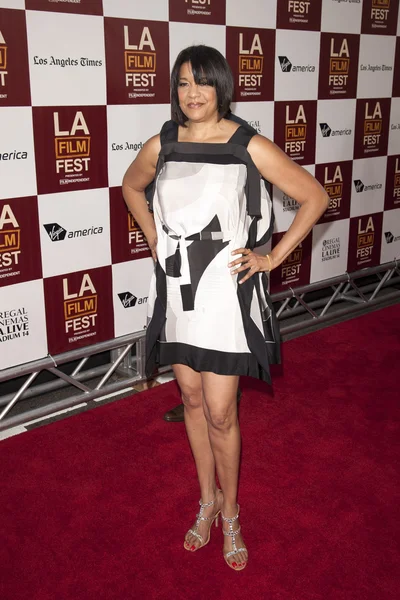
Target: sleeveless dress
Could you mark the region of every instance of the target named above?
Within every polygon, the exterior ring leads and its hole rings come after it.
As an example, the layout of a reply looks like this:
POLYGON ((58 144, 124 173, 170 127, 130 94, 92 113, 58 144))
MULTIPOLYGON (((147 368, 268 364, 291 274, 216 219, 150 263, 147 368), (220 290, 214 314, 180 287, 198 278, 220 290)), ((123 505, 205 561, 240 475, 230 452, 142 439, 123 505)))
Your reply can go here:
POLYGON ((247 271, 232 275, 227 265, 233 258, 230 251, 241 247, 254 248, 267 242, 272 234, 273 221, 271 200, 265 185, 247 150, 247 146, 255 131, 241 124, 227 143, 204 143, 178 142, 178 125, 171 121, 164 125, 161 135, 161 146, 149 209, 153 212, 158 238, 156 263, 149 294, 146 339, 146 373, 149 378, 158 365, 184 364, 197 371, 209 371, 224 375, 247 375, 270 382, 269 364, 279 362, 279 329, 273 307, 267 291, 268 281, 265 273, 257 273, 242 285, 237 284, 247 271))

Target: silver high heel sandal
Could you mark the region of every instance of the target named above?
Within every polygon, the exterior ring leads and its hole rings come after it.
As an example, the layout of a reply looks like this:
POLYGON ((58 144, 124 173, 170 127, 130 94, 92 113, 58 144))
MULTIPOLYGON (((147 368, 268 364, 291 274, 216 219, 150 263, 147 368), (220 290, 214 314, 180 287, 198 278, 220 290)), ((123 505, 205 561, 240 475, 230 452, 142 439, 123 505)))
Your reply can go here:
POLYGON ((223 531, 224 536, 229 536, 232 540, 232 546, 233 550, 224 554, 225 561, 229 567, 236 571, 239 571, 244 569, 247 563, 248 558, 243 566, 234 567, 233 564, 229 563, 228 559, 232 556, 241 552, 248 552, 246 547, 237 548, 236 543, 236 537, 241 530, 240 524, 237 530, 233 531, 233 523, 237 520, 239 516, 240 506, 238 505, 238 509, 237 514, 232 518, 227 518, 223 516, 221 511, 221 517, 223 521, 229 524, 229 531, 223 531))
POLYGON ((201 499, 199 502, 200 508, 200 512, 196 515, 197 519, 195 524, 193 528, 188 530, 188 532, 198 539, 201 545, 196 548, 195 550, 191 550, 191 547, 188 547, 189 543, 185 540, 184 544, 184 548, 189 551, 194 552, 205 546, 209 542, 210 538, 211 527, 214 521, 217 528, 218 524, 218 519, 220 512, 219 510, 214 516, 210 517, 204 517, 203 515, 204 509, 214 505, 216 500, 216 498, 208 503, 202 503, 201 499), (211 521, 210 526, 208 532, 208 536, 205 542, 202 535, 198 533, 198 528, 201 522, 202 521, 211 521))

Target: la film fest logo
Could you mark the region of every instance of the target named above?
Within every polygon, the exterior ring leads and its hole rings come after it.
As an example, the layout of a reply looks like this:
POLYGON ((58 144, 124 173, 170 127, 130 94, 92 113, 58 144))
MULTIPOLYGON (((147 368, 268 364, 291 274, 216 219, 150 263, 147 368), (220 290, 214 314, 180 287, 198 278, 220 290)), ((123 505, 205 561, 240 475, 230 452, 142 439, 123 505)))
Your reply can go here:
POLYGON ((149 249, 145 236, 142 231, 134 219, 131 213, 128 211, 128 239, 132 254, 140 253, 144 251, 148 253, 149 249))
POLYGON ((8 74, 7 69, 7 46, 6 41, 0 29, 0 94, 2 98, 6 98, 8 94, 4 94, 4 89, 6 86, 6 78, 8 74))
POLYGON ((323 240, 321 252, 321 261, 324 262, 340 258, 340 249, 341 245, 340 238, 339 236, 323 240))
POLYGON ((88 228, 73 230, 68 231, 61 226, 57 223, 51 223, 49 224, 45 224, 43 225, 49 237, 52 242, 63 241, 67 238, 68 239, 78 238, 101 234, 103 231, 103 226, 92 226, 88 228))
POLYGON ((375 230, 374 221, 371 215, 367 219, 366 225, 363 224, 363 219, 361 218, 358 219, 357 239, 357 248, 356 252, 357 264, 359 265, 366 262, 369 262, 371 258, 374 246, 375 240, 375 230))
POLYGON ((6 342, 11 340, 29 336, 29 317, 27 309, 22 306, 5 311, 0 309, 0 342, 6 342))
POLYGON ((141 305, 147 303, 148 297, 145 297, 139 298, 132 294, 132 293, 128 291, 126 292, 118 293, 118 296, 122 305, 125 309, 141 305))
POLYGON ((307 119, 303 104, 299 104, 295 114, 291 113, 291 109, 290 105, 286 105, 285 118, 285 144, 284 149, 287 154, 293 158, 303 158, 305 153, 305 148, 307 137, 307 128, 308 126, 307 119))
POLYGON ((364 0, 363 9, 362 33, 395 34, 396 30, 398 4, 397 0, 364 0))
POLYGON ((226 56, 233 72, 235 84, 234 101, 273 100, 274 94, 274 64, 275 30, 248 28, 226 27, 226 56))
POLYGON ((104 22, 106 49, 107 96, 109 104, 142 104, 158 102, 163 103, 169 102, 169 26, 167 22, 146 21, 106 18, 104 22))
POLYGON ((374 154, 377 156, 386 154, 387 150, 390 107, 390 98, 381 99, 357 100, 356 121, 355 149, 354 158, 362 158, 374 154))
POLYGON ((393 155, 387 157, 387 163, 385 193, 385 202, 384 206, 385 210, 392 210, 400 207, 400 155, 393 155))
POLYGON ((89 181, 85 176, 89 170, 91 145, 91 135, 82 111, 77 111, 73 121, 70 126, 66 123, 62 129, 60 125, 60 119, 58 111, 53 113, 54 125, 55 159, 56 173, 65 177, 60 180, 60 184, 68 184, 69 179, 73 178, 75 182, 89 181))
POLYGON ((277 13, 277 28, 289 29, 312 30, 316 31, 320 29, 321 17, 321 0, 278 0, 277 13))
POLYGON ((331 36, 329 73, 329 85, 336 93, 345 92, 350 72, 350 54, 347 39, 343 38, 340 48, 335 49, 335 38, 331 36))
POLYGON ((21 229, 18 221, 10 205, 8 204, 4 204, 0 213, 0 278, 8 277, 13 274, 19 274, 14 271, 19 268, 19 261, 21 253, 21 229))
POLYGON ((399 201, 396 203, 400 203, 400 161, 399 157, 396 157, 395 160, 394 178, 393 187, 393 197, 394 197, 399 201))
POLYGON ((319 223, 329 222, 333 220, 348 218, 350 213, 351 187, 352 161, 344 161, 340 162, 323 164, 316 165, 315 176, 324 188, 329 198, 328 208, 319 220, 319 223))
POLYGON ((169 21, 187 22, 191 22, 215 24, 225 24, 226 19, 225 14, 226 10, 225 6, 226 4, 225 0, 169 0, 169 21))
POLYGON ((356 98, 359 48, 360 36, 353 34, 334 34, 321 32, 320 53, 319 84, 318 93, 319 99, 328 99, 337 97, 344 98, 356 98))
POLYGON ((289 157, 303 165, 311 164, 315 163, 316 123, 316 114, 317 102, 308 100, 305 101, 275 102, 274 109, 274 138, 275 142, 289 157))
POLYGON ((301 242, 283 262, 280 268, 282 282, 288 284, 292 282, 293 280, 297 280, 299 276, 302 263, 303 255, 303 246, 301 242))
POLYGON ((69 288, 69 283, 68 278, 63 278, 63 303, 64 311, 65 333, 73 336, 68 338, 69 343, 80 339, 96 335, 96 331, 92 331, 95 327, 98 314, 98 294, 89 273, 84 273, 79 287, 75 291, 69 288))
POLYGON ((336 165, 334 172, 331 175, 329 172, 329 167, 325 165, 324 172, 324 188, 328 195, 329 199, 328 211, 339 209, 341 204, 343 193, 343 176, 342 171, 340 165, 336 165))

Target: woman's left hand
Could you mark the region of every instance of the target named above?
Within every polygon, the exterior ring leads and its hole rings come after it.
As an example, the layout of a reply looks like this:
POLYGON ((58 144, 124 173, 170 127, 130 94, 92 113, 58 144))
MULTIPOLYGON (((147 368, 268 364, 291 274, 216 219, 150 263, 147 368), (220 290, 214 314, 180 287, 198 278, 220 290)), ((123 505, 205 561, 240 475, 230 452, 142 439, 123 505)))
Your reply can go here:
POLYGON ((247 248, 240 248, 233 251, 232 255, 240 254, 242 256, 228 264, 229 268, 235 267, 230 271, 233 276, 245 270, 249 272, 238 282, 242 284, 257 272, 271 271, 274 267, 271 255, 266 256, 260 255, 247 248))

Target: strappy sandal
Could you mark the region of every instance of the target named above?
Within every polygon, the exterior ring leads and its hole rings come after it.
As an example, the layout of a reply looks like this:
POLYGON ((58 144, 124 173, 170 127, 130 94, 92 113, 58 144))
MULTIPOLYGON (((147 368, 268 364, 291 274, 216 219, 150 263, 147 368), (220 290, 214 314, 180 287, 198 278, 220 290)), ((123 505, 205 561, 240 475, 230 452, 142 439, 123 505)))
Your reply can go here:
MULTIPOLYGON (((218 511, 214 516, 210 517, 203 517, 204 509, 214 505, 216 500, 216 498, 208 503, 202 503, 201 499, 199 502, 200 508, 200 512, 196 515, 197 519, 195 524, 193 528, 188 530, 188 532, 198 539, 201 545, 194 550, 187 546, 188 542, 185 540, 184 544, 184 548, 189 551, 194 552, 205 546, 209 542, 210 538, 211 527, 214 521, 217 527, 218 525, 218 518, 221 511, 218 511), (208 536, 206 542, 202 535, 198 531, 199 526, 202 521, 211 521, 210 526, 208 532, 208 536)), ((217 491, 220 492, 220 490, 217 491)))
POLYGON ((238 520, 240 508, 238 504, 238 510, 236 515, 232 518, 227 518, 223 516, 221 511, 221 517, 223 521, 229 524, 229 531, 223 531, 224 536, 229 536, 232 540, 232 546, 233 550, 224 554, 225 561, 229 567, 236 571, 239 571, 244 569, 247 563, 247 559, 245 565, 236 567, 233 566, 234 563, 231 564, 228 560, 230 557, 241 552, 248 552, 246 547, 237 548, 236 543, 236 537, 241 530, 240 524, 237 530, 233 531, 233 523, 238 520))

